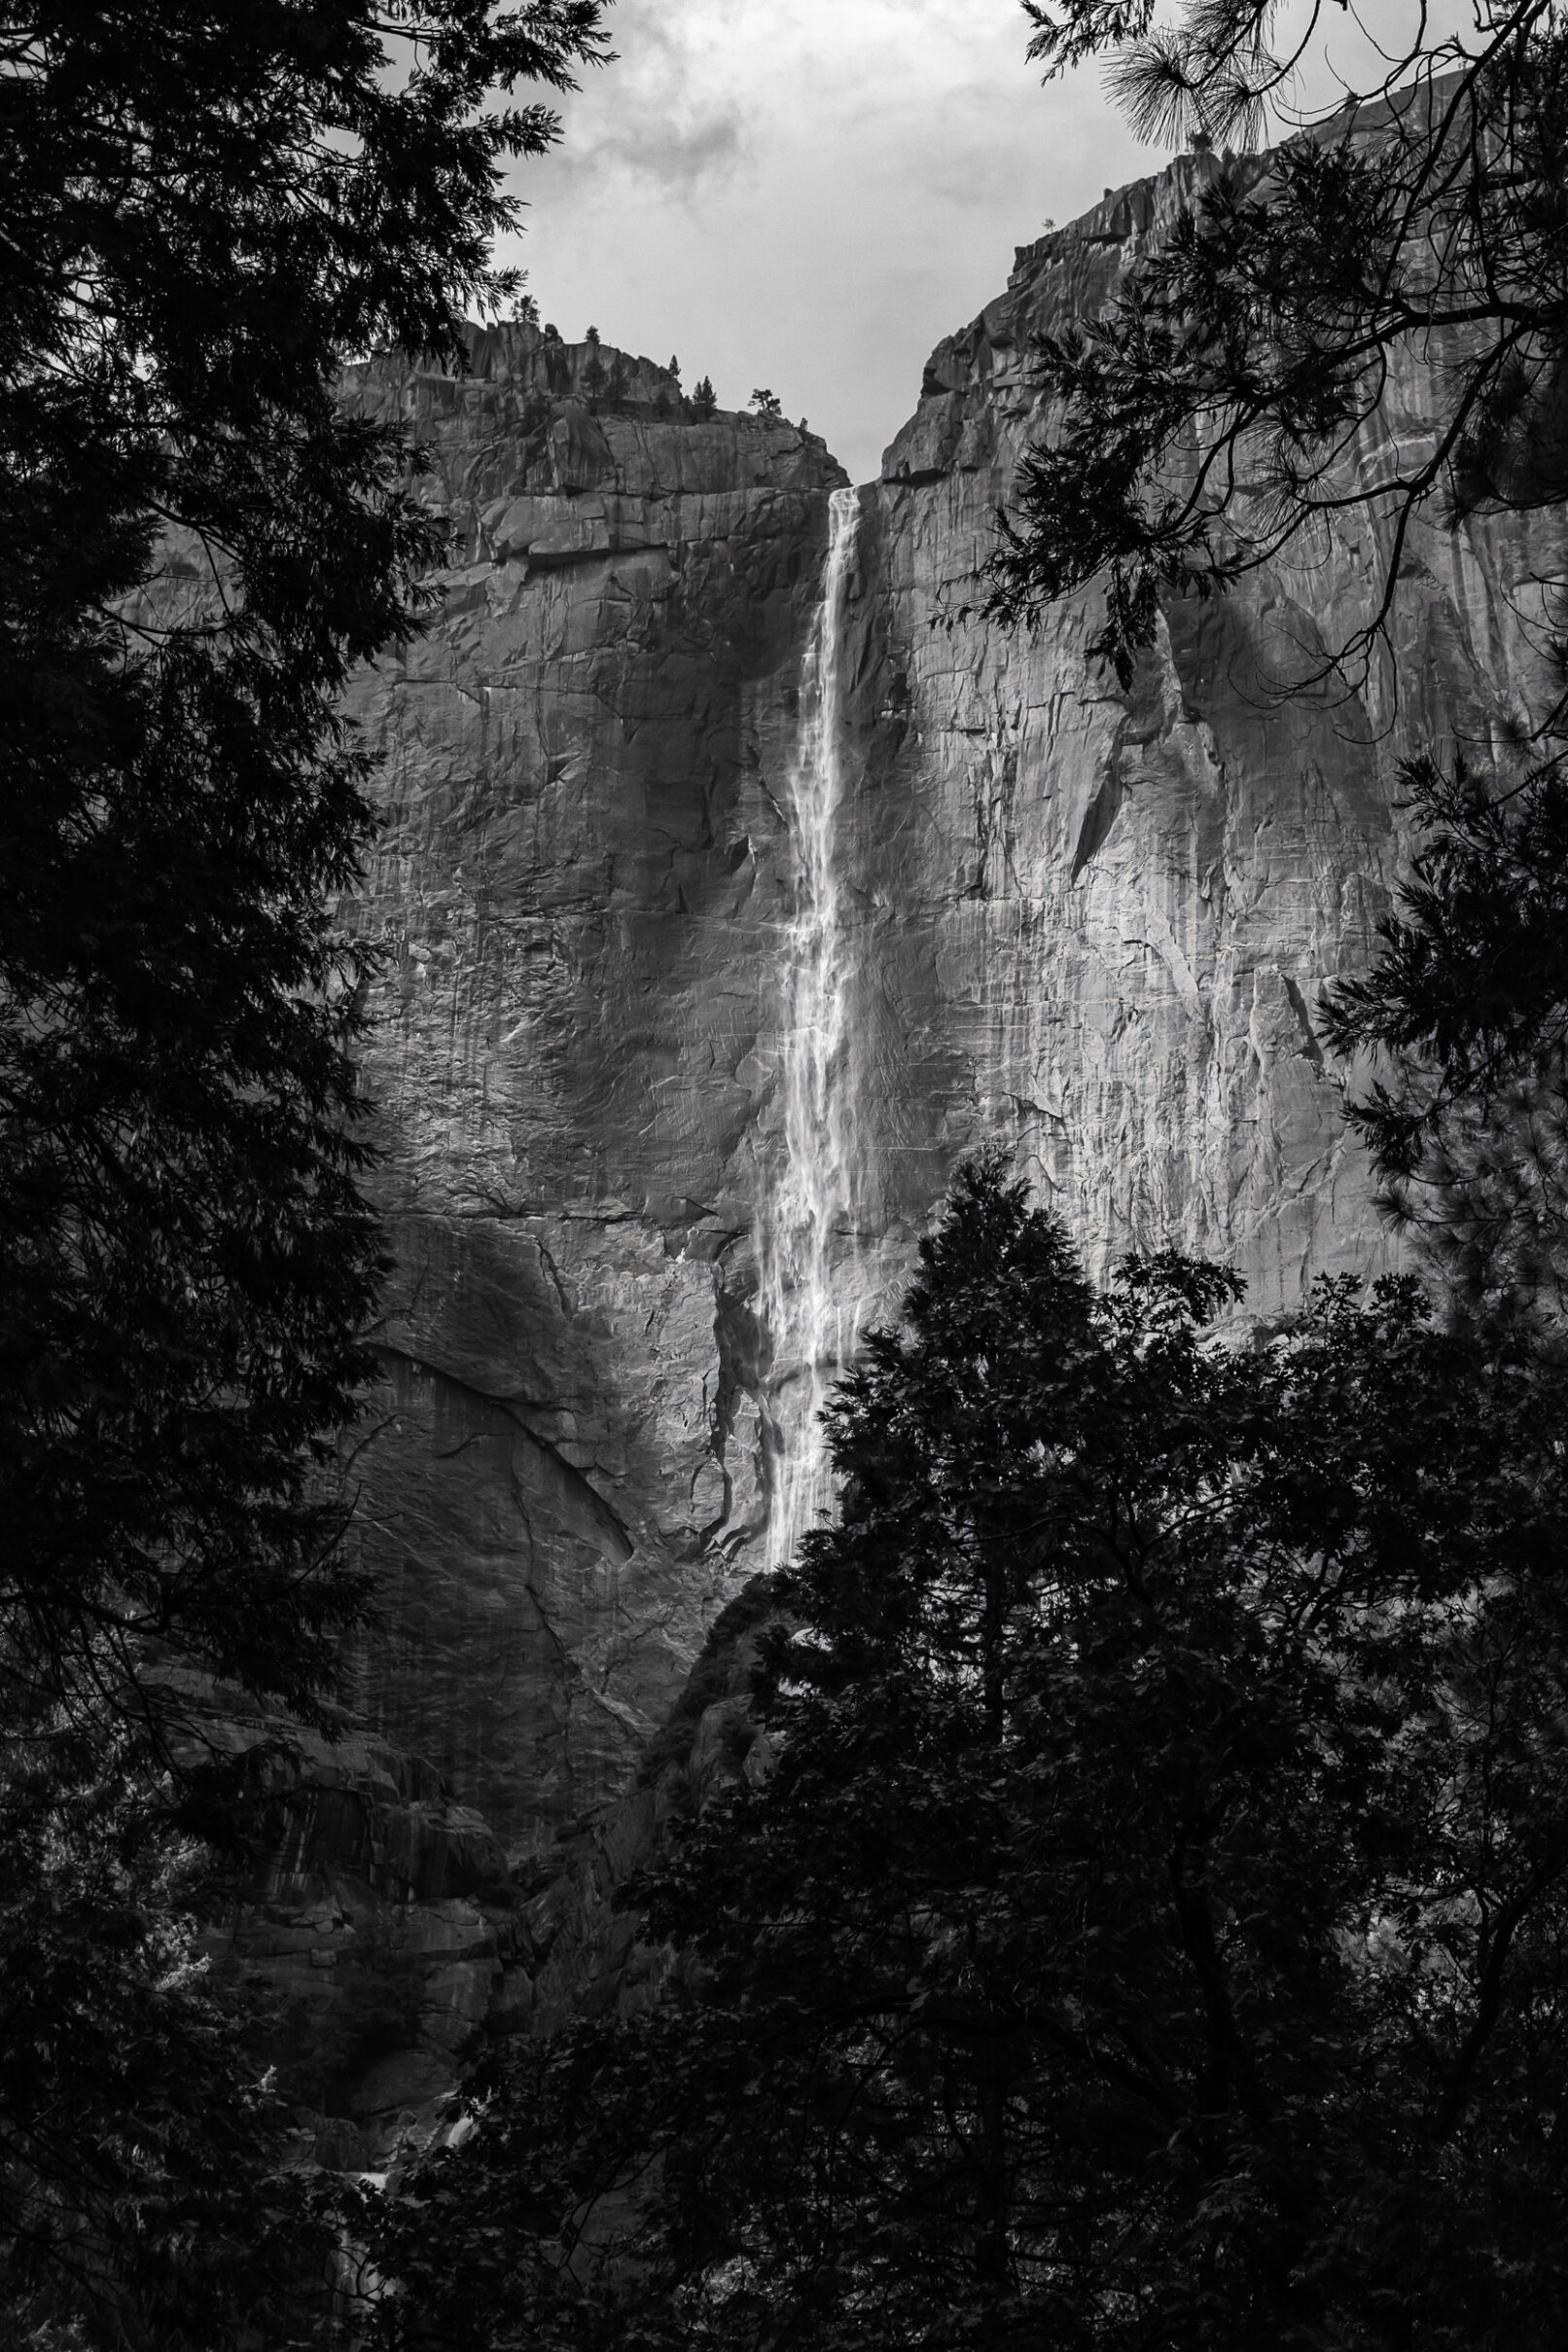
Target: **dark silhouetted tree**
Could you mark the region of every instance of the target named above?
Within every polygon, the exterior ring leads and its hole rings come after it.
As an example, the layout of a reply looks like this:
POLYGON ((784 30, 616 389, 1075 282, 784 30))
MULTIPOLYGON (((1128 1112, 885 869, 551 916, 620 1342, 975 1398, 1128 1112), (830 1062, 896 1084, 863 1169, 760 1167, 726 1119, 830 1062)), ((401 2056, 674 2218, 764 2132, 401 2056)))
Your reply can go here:
MULTIPOLYGON (((1040 392, 1059 405, 1052 428, 1025 462, 1008 540, 994 566, 995 611, 1014 619, 1103 573, 1107 601, 1097 648, 1123 671, 1151 635, 1159 594, 1222 592, 1296 540, 1360 512, 1380 524, 1378 595, 1356 646, 1366 647, 1384 623, 1412 516, 1426 504, 1447 513, 1557 504, 1568 486, 1557 377, 1568 314, 1560 234, 1568 190, 1568 34, 1553 8, 1530 1, 1486 11, 1481 25, 1447 39, 1412 17, 1410 45, 1378 56, 1372 88, 1342 88, 1336 105, 1263 160, 1214 158, 1170 235, 1129 267, 1106 314, 1038 347, 1040 392), (1433 333, 1444 338, 1435 427, 1372 476, 1346 482, 1339 466, 1378 409, 1395 347, 1433 333)), ((1107 53, 1113 86, 1143 135, 1256 136, 1287 108, 1297 70, 1326 36, 1322 6, 1288 14, 1273 0, 1202 0, 1157 26, 1153 6, 1024 2, 1037 29, 1031 51, 1053 73, 1107 53)))
POLYGON ((264 2237, 267 2203, 232 2150, 265 2113, 160 1895, 191 1880, 169 1811, 190 1796, 188 1686, 214 1673, 309 1714, 324 1704, 339 1632, 364 1595, 336 1553, 340 1515, 320 1480, 360 1394, 380 1244, 357 1182, 366 1163, 352 1056, 365 964, 334 909, 352 889, 371 824, 364 758, 336 708, 350 665, 410 635, 441 536, 408 483, 417 457, 403 432, 347 413, 336 397, 342 360, 385 341, 463 359, 463 306, 496 307, 519 281, 489 267, 491 239, 516 220, 500 168, 554 136, 549 109, 492 102, 522 81, 558 89, 599 49, 597 0, 540 0, 508 15, 480 0, 410 0, 370 14, 355 0, 170 0, 153 9, 19 0, 0 10, 0 1839, 8 1894, 0 1923, 0 2296, 73 2295, 95 2341, 219 2344, 258 2291, 213 2203, 225 2178, 264 2237))
POLYGON ((1381 953, 1370 974, 1330 990, 1322 1012, 1325 1036, 1341 1054, 1369 1051, 1382 1072, 1348 1109, 1385 1176, 1391 1205, 1424 1233, 1462 1297, 1486 1313, 1561 1308, 1568 1251, 1568 795, 1550 764, 1514 791, 1495 796, 1461 764, 1446 771, 1425 758, 1407 764, 1402 778, 1425 839, 1392 914, 1381 927, 1381 953))
POLYGON ((766 1653, 758 1704, 778 1757, 770 1777, 710 1805, 642 1889, 651 1927, 684 1955, 668 1997, 644 2014, 586 2022, 494 2072, 468 2144, 420 2166, 386 2209, 380 2255, 402 2285, 378 2315, 379 2340, 401 2349, 710 2347, 716 2352, 1203 2352, 1336 2345, 1367 2352, 1549 2352, 1568 2329, 1567 2192, 1556 2135, 1568 2089, 1568 1477, 1560 1450, 1563 1368, 1435 1331, 1414 1284, 1329 1285, 1289 1331, 1228 1346, 1212 1331, 1239 1292, 1226 1273, 1174 1257, 1130 1262, 1102 1293, 1084 1280, 1062 1232, 992 1165, 966 1171, 907 1301, 904 1332, 874 1336, 830 1414, 843 1519, 808 1537, 766 1653))

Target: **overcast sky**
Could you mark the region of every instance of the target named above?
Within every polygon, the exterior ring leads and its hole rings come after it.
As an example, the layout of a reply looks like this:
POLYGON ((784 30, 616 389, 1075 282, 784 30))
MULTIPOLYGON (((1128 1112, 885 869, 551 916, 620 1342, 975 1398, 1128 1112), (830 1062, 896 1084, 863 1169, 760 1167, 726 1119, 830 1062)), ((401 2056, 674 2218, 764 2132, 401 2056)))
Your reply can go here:
POLYGON ((1104 102, 1093 75, 1045 89, 1024 56, 1029 28, 1016 0, 620 0, 610 16, 617 59, 563 107, 567 134, 559 150, 519 173, 529 229, 507 258, 523 262, 543 315, 573 340, 592 322, 608 341, 662 361, 677 354, 688 387, 708 374, 724 406, 743 406, 758 384, 774 389, 791 417, 805 416, 859 482, 876 474, 883 446, 914 409, 926 354, 1004 288, 1016 247, 1098 199, 1104 187, 1159 167, 1164 156, 1140 148, 1104 102))

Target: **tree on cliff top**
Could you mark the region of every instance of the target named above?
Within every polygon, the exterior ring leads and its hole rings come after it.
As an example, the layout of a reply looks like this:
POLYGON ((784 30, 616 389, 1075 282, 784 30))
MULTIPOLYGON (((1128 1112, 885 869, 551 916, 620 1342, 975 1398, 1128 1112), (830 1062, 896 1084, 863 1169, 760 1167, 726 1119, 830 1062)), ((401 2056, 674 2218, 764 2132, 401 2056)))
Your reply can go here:
MULTIPOLYGON (((152 1885, 179 1664, 215 1672, 308 1711, 331 1683, 335 1633, 364 1597, 336 1555, 339 1519, 313 1483, 363 1383, 379 1243, 357 1181, 366 1161, 351 1056, 363 962, 333 915, 371 832, 364 759, 336 711, 346 671, 417 626, 420 575, 443 542, 408 479, 418 458, 404 431, 346 414, 335 396, 343 358, 384 341, 463 358, 462 310, 514 290, 487 255, 515 215, 499 172, 554 135, 548 108, 494 101, 521 82, 568 88, 572 66, 600 55, 600 0, 394 0, 374 11, 358 0, 0 0, 0 1848, 24 1880, 0 1922, 0 2007, 12 2041, 0 2092, 0 2249, 9 2289, 53 2277, 106 2336, 147 2328, 148 2278, 163 2260, 158 2322, 219 2152, 207 2094, 192 2090, 183 2135, 113 2107, 125 2085, 76 2028, 59 1920, 74 1921, 82 1984, 105 1970, 171 2020, 180 1991, 150 1911, 92 1900, 90 1847, 57 1826, 111 1815, 132 1878, 152 1885), (24 1862, 47 1819, 58 1867, 27 1893, 24 1862), (52 1971, 32 1965, 48 1913, 52 1971), (79 1854, 80 1904, 59 1896, 79 1854)), ((244 2270, 232 2264, 230 2318, 243 2317, 244 2270)), ((170 2082, 175 2059, 148 2068, 148 2092, 170 2082)))
MULTIPOLYGON (((1126 681, 1165 596, 1222 594, 1297 542, 1309 553, 1358 517, 1373 569, 1369 619, 1323 662, 1349 669, 1377 656, 1414 518, 1559 507, 1568 491, 1568 19, 1545 0, 1480 7, 1463 33, 1441 37, 1412 10, 1408 41, 1379 21, 1374 72, 1262 160, 1209 158, 1195 197, 1163 243, 1134 260, 1105 313, 1037 346, 1040 389, 1054 405, 1047 436, 1027 454, 992 573, 992 612, 1014 622, 1098 577, 1105 599, 1095 649, 1126 681), (1431 348, 1437 413, 1427 435, 1374 433, 1396 347, 1431 348), (1372 426, 1376 463, 1357 462, 1357 437, 1372 426)), ((1417 758, 1403 778, 1428 847, 1368 983, 1334 997, 1328 1017, 1336 1045, 1391 1051, 1397 1075, 1351 1108, 1400 1205, 1457 1237, 1459 1269, 1538 1277, 1561 1254, 1568 1218, 1568 984, 1559 852, 1568 796, 1556 747, 1568 710, 1560 700, 1495 779, 1417 758)), ((1302 125, 1291 94, 1333 29, 1336 52, 1352 38, 1339 11, 1281 9, 1274 0, 1193 0, 1158 22, 1152 0, 1022 0, 1048 75, 1105 56, 1112 87, 1144 135, 1254 140, 1265 125, 1302 125)), ((1561 673, 1562 581, 1545 581, 1537 625, 1561 673)))
POLYGON ((496 2078, 465 2147, 423 2165, 390 2205, 381 2261, 403 2284, 376 2318, 398 2348, 772 2352, 1549 2352, 1568 2327, 1560 2121, 1568 2100, 1568 1478, 1557 1446, 1563 1370, 1433 1331, 1415 1285, 1328 1286, 1293 1330, 1235 1349, 1209 1332, 1239 1287, 1222 1271, 1172 1256, 1127 1264, 1104 1292, 1084 1280, 1061 1230, 993 1166, 966 1171, 907 1301, 904 1331, 875 1336, 831 1414, 843 1520, 807 1538, 759 1693, 779 1759, 769 1780, 710 1807, 642 1889, 653 1928, 686 1948, 685 1991, 645 2015, 585 2023, 496 2078))

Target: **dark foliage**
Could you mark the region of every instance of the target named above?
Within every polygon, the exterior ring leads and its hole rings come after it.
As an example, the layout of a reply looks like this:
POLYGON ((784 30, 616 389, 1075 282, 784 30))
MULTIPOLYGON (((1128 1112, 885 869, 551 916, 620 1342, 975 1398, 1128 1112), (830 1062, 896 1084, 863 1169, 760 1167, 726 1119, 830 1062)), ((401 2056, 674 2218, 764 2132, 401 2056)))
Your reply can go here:
POLYGON ((96 2340, 216 2345, 246 2317, 230 2229, 249 2199, 259 2245, 267 2205, 233 2147, 272 2145, 242 2039, 199 1983, 193 1942, 169 1908, 192 1871, 177 1816, 193 1800, 183 1693, 211 1673, 309 1714, 327 1705, 336 1635, 365 1598, 336 1554, 340 1515, 322 1483, 337 1430, 356 1410, 380 1245, 357 1182, 367 1162, 351 1058, 364 961, 335 916, 371 828, 363 758, 335 709, 349 666, 410 633, 441 531, 418 508, 405 437, 345 414, 334 394, 343 358, 387 340, 460 356, 461 310, 516 292, 486 262, 494 232, 515 218, 498 167, 553 135, 548 109, 492 102, 521 81, 557 89, 599 49, 599 1, 390 0, 6 0, 0 7, 0 1988, 8 2033, 0 2085, 0 2289, 14 2329, 51 2279, 96 2340))
MULTIPOLYGON (((1051 434, 1029 456, 993 573, 993 612, 1012 620, 1105 572, 1106 616, 1096 648, 1126 679, 1136 650, 1151 639, 1159 594, 1222 592, 1304 533, 1322 535, 1354 511, 1379 525, 1383 576, 1371 622, 1340 659, 1368 650, 1385 621, 1412 516, 1430 500, 1456 512, 1557 503, 1567 486, 1561 374, 1568 325, 1568 36, 1554 9, 1528 1, 1491 11, 1467 45, 1417 32, 1418 46, 1391 57, 1374 92, 1345 92, 1345 110, 1255 163, 1222 163, 1165 242, 1132 267, 1107 315, 1039 346, 1041 391, 1061 405, 1051 434), (1439 339, 1443 401, 1433 434, 1370 470, 1352 464, 1356 438, 1376 414, 1396 345, 1439 339)), ((1151 10, 1074 0, 1051 10, 1024 3, 1037 28, 1032 51, 1051 70, 1108 52, 1134 123, 1149 134, 1199 124, 1220 133, 1255 130, 1317 38, 1322 10, 1308 8, 1285 57, 1268 46, 1276 9, 1263 0, 1197 0, 1173 29, 1151 31, 1151 10)))
POLYGON ((311 1448, 352 1410, 377 1243, 355 1186, 354 951, 324 912, 352 882, 370 820, 361 761, 333 708, 350 663, 408 634, 438 533, 403 485, 410 454, 400 434, 348 417, 333 397, 342 353, 386 339, 456 351, 461 300, 486 289, 486 244, 509 211, 492 183, 498 158, 541 145, 551 122, 539 109, 475 117, 488 85, 535 75, 558 84, 594 36, 590 0, 548 0, 501 21, 479 0, 391 12, 413 71, 382 87, 382 31, 356 7, 276 0, 240 11, 193 1, 160 8, 13 6, 0 17, 5 233, 0 264, 0 698, 6 783, 0 840, 0 1398, 7 1672, 92 1686, 146 1634, 301 1705, 328 1671, 330 1631, 356 1595, 325 1563, 332 1525, 301 1498, 311 1448))
POLYGON ((1325 1033, 1339 1054, 1368 1053, 1384 1071, 1348 1109, 1386 1178, 1390 1206, 1424 1230, 1457 1289, 1475 1304, 1561 1301, 1568 1225, 1568 794, 1554 763, 1506 796, 1493 797, 1461 765, 1449 773, 1423 758, 1402 771, 1409 808, 1426 838, 1393 914, 1381 927, 1381 954, 1370 975, 1329 990, 1323 1008, 1325 1033))
POLYGON ((1236 1349, 1209 1333, 1238 1292, 1225 1272, 1171 1257, 1128 1264, 1103 1295, 1083 1280, 1060 1230, 992 1166, 967 1171, 908 1301, 904 1335, 878 1336, 832 1413, 843 1523, 808 1537, 758 1696, 781 1758, 768 1782, 711 1807, 643 1890, 653 1928, 687 1950, 686 1993, 647 2014, 581 2026, 494 2079, 468 2144, 419 2167, 382 2215, 379 2256, 402 2284, 378 2313, 379 2341, 424 2352, 667 2347, 1143 2352, 1336 2345, 1379 2352, 1547 2352, 1568 2330, 1562 2128, 1568 1964, 1568 1513, 1559 1367, 1434 1331, 1415 1285, 1327 1286, 1293 1329, 1236 1349))
POLYGON ((3 2181, 4 2261, 0 2328, 5 2340, 53 2352, 86 2344, 199 2352, 259 2339, 272 2352, 329 2342, 338 2230, 328 2198, 288 2162, 290 2119, 259 2055, 264 2020, 237 2004, 233 1987, 210 1971, 201 1920, 218 1899, 212 1856, 198 1840, 176 1835, 133 1742, 55 1738, 6 1774, 0 1815, 0 2172, 3 2181))

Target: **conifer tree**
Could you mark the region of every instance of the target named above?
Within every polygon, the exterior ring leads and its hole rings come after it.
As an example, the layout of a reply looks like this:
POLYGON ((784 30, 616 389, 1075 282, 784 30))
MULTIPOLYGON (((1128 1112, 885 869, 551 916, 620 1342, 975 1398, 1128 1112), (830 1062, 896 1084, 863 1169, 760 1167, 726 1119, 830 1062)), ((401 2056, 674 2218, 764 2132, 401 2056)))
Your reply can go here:
POLYGON ((1334 19, 1320 3, 1292 12, 1275 0, 1190 0, 1160 23, 1151 1, 1022 0, 1049 79, 1103 55, 1112 88, 1140 136, 1192 143, 1210 160, 1168 236, 1135 259, 1104 313, 1038 345, 1039 392, 1062 406, 1022 468, 1015 523, 995 565, 996 611, 1012 619, 1100 574, 1106 592, 1098 649, 1123 672, 1151 635, 1160 593, 1221 593, 1299 540, 1315 547, 1349 513, 1370 522, 1376 578, 1371 616, 1341 657, 1369 652, 1385 623, 1411 519, 1423 507, 1446 515, 1558 504, 1566 484, 1555 384, 1568 305, 1558 252, 1568 133, 1568 27, 1544 0, 1510 0, 1451 33, 1419 11, 1368 53, 1368 78, 1347 78, 1334 19), (1358 431, 1375 417, 1399 345, 1434 335, 1443 339, 1432 433, 1408 437, 1395 463, 1344 478, 1358 431), (1336 95, 1305 114, 1296 92, 1307 68, 1326 70, 1336 95), (1282 141, 1266 158, 1212 154, 1216 138, 1253 148, 1271 127, 1282 141))
POLYGON ((255 2058, 205 1990, 187 1909, 201 1871, 179 1810, 214 1794, 192 1769, 191 1681, 216 1675, 307 1714, 328 1703, 337 1634, 365 1597, 336 1552, 340 1516, 320 1479, 360 1394, 381 1244, 359 1184, 366 1163, 352 1056, 365 961, 340 909, 371 829, 365 758, 336 709, 348 668, 412 631, 441 532, 418 508, 408 436, 350 414, 336 397, 343 361, 386 341, 464 360, 463 312, 517 292, 487 256, 516 214, 500 167, 554 136, 549 108, 493 101, 522 82, 558 89, 599 51, 599 0, 413 0, 370 13, 356 0, 160 0, 157 8, 18 0, 0 8, 0 2329, 51 2300, 90 2341, 217 2345, 251 2323, 272 2198, 258 2186, 275 2151, 255 2058))
POLYGON ((1239 1348, 1213 1336, 1239 1288, 1226 1273, 1173 1256, 1128 1264, 1103 1293, 1085 1280, 1061 1230, 993 1165, 964 1174, 907 1301, 903 1331, 874 1337, 831 1413, 843 1516, 807 1539, 767 1653, 758 1699, 778 1758, 770 1778, 709 1806, 641 1891, 650 1928, 685 1956, 670 1995, 649 2013, 585 2023, 494 2074, 468 2145, 419 2169, 387 2214, 381 2258, 403 2283, 378 2319, 398 2347, 723 2347, 725 2352, 1204 2352, 1334 2345, 1374 2352, 1548 2352, 1568 2327, 1567 2195, 1555 2139, 1568 2089, 1568 1480, 1557 1445, 1563 1368, 1437 1332, 1413 1284, 1328 1285, 1294 1329, 1239 1348))

